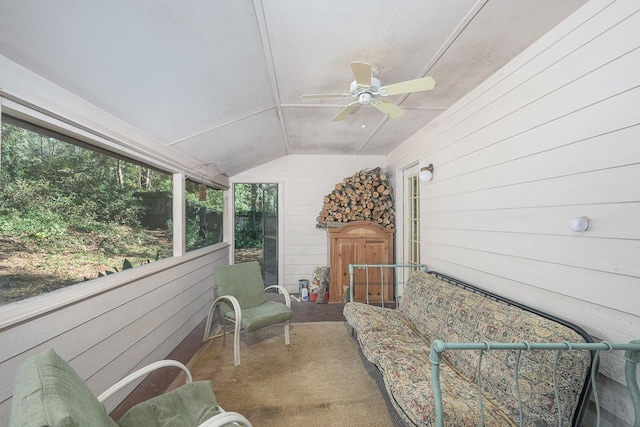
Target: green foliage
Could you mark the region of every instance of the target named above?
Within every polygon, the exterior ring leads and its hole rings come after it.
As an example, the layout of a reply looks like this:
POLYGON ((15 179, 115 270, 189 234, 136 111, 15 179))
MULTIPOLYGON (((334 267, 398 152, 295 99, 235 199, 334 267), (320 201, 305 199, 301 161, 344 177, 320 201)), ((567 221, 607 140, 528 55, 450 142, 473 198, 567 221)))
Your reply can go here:
POLYGON ((254 227, 250 221, 242 221, 237 223, 235 227, 235 246, 237 249, 252 248, 262 247, 262 231, 259 229, 254 227))
POLYGON ((235 246, 237 249, 254 248, 262 247, 262 222, 263 198, 262 184, 234 184, 235 234, 235 246))
POLYGON ((23 298, 82 281, 82 277, 96 277, 102 269, 108 270, 104 275, 172 255, 172 247, 163 230, 145 229, 140 221, 154 206, 162 195, 164 202, 172 187, 171 175, 98 152, 77 141, 2 116, 0 151, 0 253, 8 254, 10 267, 17 271, 0 277, 0 305, 9 291, 9 298, 23 298), (121 268, 104 268, 125 257, 121 268), (23 265, 33 265, 33 271, 21 271, 23 265))
POLYGON ((214 244, 222 241, 222 224, 223 192, 219 190, 207 187, 206 190, 206 200, 200 200, 200 184, 188 179, 185 186, 186 191, 185 204, 186 222, 185 220, 186 246, 187 251, 197 249, 205 246, 214 244))

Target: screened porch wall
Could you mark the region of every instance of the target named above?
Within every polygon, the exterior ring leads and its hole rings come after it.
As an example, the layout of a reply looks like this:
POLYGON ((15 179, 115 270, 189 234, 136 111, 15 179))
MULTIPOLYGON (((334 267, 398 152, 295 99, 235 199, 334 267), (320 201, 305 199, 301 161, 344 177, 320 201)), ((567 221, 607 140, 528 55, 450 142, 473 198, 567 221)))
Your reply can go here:
MULTIPOLYGON (((640 31, 640 3, 633 1, 591 1, 394 151, 386 158, 391 171, 420 160, 421 166, 434 165, 433 181, 421 185, 421 259, 429 267, 576 323, 598 338, 618 343, 640 338, 640 266, 637 261, 640 253, 640 127, 640 31), (593 228, 582 234, 568 228, 571 218, 589 215, 593 228)), ((624 384, 622 355, 605 354, 600 378, 601 402, 611 418, 608 425, 626 425, 634 414, 624 384)))
MULTIPOLYGON (((166 357, 206 316, 213 297, 213 271, 216 266, 229 264, 229 244, 221 244, 193 251, 182 257, 162 260, 93 281, 124 280, 128 283, 0 331, 0 390, 0 425, 8 425, 15 370, 26 358, 53 347, 81 376, 97 396, 119 379, 138 368, 166 357)), ((131 385, 107 402, 107 410, 112 410, 135 386, 131 385)), ((59 297, 61 293, 74 294, 79 286, 91 287, 92 281, 51 293, 44 298, 59 297)), ((17 304, 29 304, 34 302, 25 301, 17 304)))

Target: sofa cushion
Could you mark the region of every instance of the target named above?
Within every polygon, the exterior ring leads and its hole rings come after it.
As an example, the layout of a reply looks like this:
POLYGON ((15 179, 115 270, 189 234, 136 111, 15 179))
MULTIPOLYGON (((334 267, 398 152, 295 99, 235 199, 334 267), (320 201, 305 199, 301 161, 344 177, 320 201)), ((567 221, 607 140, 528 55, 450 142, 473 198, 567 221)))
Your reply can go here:
MULTIPOLYGON (((416 425, 425 426, 436 425, 435 402, 433 398, 431 368, 427 353, 407 353, 390 349, 381 360, 379 367, 385 379, 386 387, 399 407, 416 425)), ((465 380, 446 364, 442 364, 440 371, 440 381, 443 399, 444 426, 479 426, 481 417, 477 389, 476 385, 465 380)), ((498 405, 487 399, 483 399, 483 406, 484 426, 517 426, 502 410, 498 405)))
POLYGON ((41 354, 33 356, 22 364, 17 371, 14 393, 11 403, 10 427, 58 426, 63 427, 87 426, 98 427, 117 427, 116 423, 108 416, 104 407, 74 370, 59 356, 51 349, 41 354))
MULTIPOLYGON (((474 292, 444 281, 432 274, 416 271, 411 274, 405 288, 399 309, 394 310, 351 303, 345 305, 344 314, 349 324, 355 329, 365 357, 377 366, 383 374, 385 385, 400 406, 414 422, 422 417, 423 411, 416 406, 422 405, 432 411, 429 352, 431 342, 436 339, 448 342, 584 342, 584 338, 577 332, 561 323, 478 292, 474 292)), ((557 410, 553 379, 554 351, 523 351, 520 357, 518 375, 525 425, 558 425, 557 410)), ((477 402, 477 371, 480 352, 471 350, 447 351, 443 354, 444 362, 441 366, 442 387, 446 416, 450 418, 446 425, 472 425, 473 415, 471 401, 477 402)), ((514 387, 517 351, 492 350, 483 352, 481 373, 483 402, 495 418, 496 425, 513 422, 519 418, 519 410, 514 387), (505 416, 509 421, 498 421, 505 416)), ((562 425, 570 425, 573 418, 590 364, 589 352, 564 352, 557 363, 559 395, 563 412, 562 425)))
MULTIPOLYGON (((559 323, 523 309, 485 296, 446 282, 430 274, 418 271, 410 276, 408 293, 403 296, 400 311, 410 319, 414 326, 431 341, 438 339, 447 342, 584 342, 583 337, 572 329, 559 323)), ((519 369, 520 392, 524 394, 523 410, 529 419, 539 423, 557 424, 555 392, 553 386, 553 360, 556 353, 552 351, 522 352, 519 369)), ((516 351, 490 351, 483 354, 481 378, 484 385, 483 392, 487 398, 496 402, 504 411, 517 419, 518 415, 518 406, 514 393, 516 351)), ((581 387, 590 365, 589 352, 566 352, 559 361, 558 370, 562 379, 559 385, 559 397, 562 402, 570 402, 563 408, 564 422, 569 424, 577 403, 575 396, 580 394, 581 387)), ((468 381, 477 383, 477 372, 478 350, 445 351, 444 357, 447 363, 468 381)))
POLYGON ((182 427, 197 426, 205 421, 221 412, 214 395, 210 381, 196 381, 150 399, 133 407, 122 416, 117 424, 121 427, 139 427, 143 426, 166 427, 182 427))

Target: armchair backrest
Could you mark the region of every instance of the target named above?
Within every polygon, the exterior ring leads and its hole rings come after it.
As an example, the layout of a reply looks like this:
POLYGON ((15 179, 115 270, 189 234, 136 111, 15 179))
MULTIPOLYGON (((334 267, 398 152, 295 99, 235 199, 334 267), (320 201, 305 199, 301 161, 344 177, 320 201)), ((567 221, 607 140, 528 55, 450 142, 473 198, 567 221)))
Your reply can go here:
MULTIPOLYGON (((242 309, 253 307, 264 303, 266 299, 260 266, 257 261, 216 267, 214 274, 215 276, 217 291, 217 296, 230 295, 236 297, 242 309)), ((232 310, 231 306, 225 303, 221 303, 221 311, 225 313, 232 310)))
POLYGON ((105 408, 92 393, 88 387, 74 370, 59 356, 51 349, 41 354, 33 356, 23 363, 17 371, 14 392, 11 404, 10 427, 53 426, 81 426, 104 427, 117 427, 117 425, 107 414, 105 408))

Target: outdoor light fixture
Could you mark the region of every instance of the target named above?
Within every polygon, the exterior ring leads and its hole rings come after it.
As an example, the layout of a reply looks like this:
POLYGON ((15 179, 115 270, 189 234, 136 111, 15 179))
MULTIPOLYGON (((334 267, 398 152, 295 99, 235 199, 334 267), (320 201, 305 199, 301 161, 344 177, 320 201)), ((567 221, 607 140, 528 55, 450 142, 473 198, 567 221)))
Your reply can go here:
POLYGON ((571 219, 569 224, 571 229, 572 230, 576 232, 581 232, 588 231, 591 227, 591 221, 589 217, 583 216, 582 217, 578 217, 574 218, 571 219))
POLYGON ((424 182, 428 182, 432 180, 433 176, 433 164, 429 164, 428 166, 424 167, 422 167, 420 171, 419 176, 420 181, 424 182))

